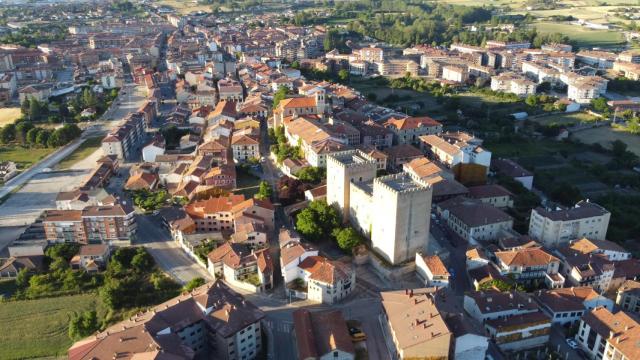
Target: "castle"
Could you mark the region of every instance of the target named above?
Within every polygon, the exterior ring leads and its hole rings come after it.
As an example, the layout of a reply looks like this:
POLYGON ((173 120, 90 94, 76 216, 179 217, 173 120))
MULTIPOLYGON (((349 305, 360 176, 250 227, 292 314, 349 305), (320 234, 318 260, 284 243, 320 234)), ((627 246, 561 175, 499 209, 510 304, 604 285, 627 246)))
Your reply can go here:
POLYGON ((425 251, 428 245, 432 192, 430 185, 403 172, 398 174, 376 177, 376 163, 374 158, 359 150, 349 150, 329 155, 327 159, 327 202, 332 205, 338 207, 342 214, 343 222, 348 222, 371 240, 373 250, 386 260, 395 265, 413 259, 417 251, 425 251))

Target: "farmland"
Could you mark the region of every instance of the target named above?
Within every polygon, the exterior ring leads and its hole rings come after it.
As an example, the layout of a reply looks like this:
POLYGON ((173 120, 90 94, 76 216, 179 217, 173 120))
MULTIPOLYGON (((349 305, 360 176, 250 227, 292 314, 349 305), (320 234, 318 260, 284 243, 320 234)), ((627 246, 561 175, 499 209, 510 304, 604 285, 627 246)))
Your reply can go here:
POLYGON ((21 169, 27 168, 39 161, 56 150, 55 148, 28 148, 17 145, 0 146, 0 162, 5 161, 14 161, 21 169))
POLYGON ((9 301, 0 304, 0 321, 5 329, 11 329, 11 331, 0 331, 0 359, 10 359, 55 356, 65 355, 67 349, 71 344, 67 331, 71 314, 95 308, 96 302, 95 295, 84 294, 59 298, 50 298, 35 300, 9 301))
POLYGON ((572 125, 584 122, 589 122, 596 121, 598 117, 582 112, 578 112, 574 113, 569 113, 555 114, 547 116, 533 118, 530 120, 539 124, 547 126, 550 125, 572 125))
POLYGON ((599 127, 601 128, 596 128, 585 130, 572 134, 571 137, 580 141, 586 144, 591 144, 598 143, 607 148, 611 148, 611 141, 620 140, 627 144, 628 150, 640 156, 640 136, 631 134, 626 132, 609 127, 599 127))
POLYGON ((576 42, 579 47, 617 47, 624 44, 624 39, 622 33, 618 31, 604 30, 593 30, 568 23, 539 22, 534 24, 537 30, 541 33, 561 33, 567 36, 572 40, 576 42))
POLYGON ((4 125, 12 123, 22 115, 21 113, 21 109, 19 108, 0 108, 0 127, 4 126, 4 125))

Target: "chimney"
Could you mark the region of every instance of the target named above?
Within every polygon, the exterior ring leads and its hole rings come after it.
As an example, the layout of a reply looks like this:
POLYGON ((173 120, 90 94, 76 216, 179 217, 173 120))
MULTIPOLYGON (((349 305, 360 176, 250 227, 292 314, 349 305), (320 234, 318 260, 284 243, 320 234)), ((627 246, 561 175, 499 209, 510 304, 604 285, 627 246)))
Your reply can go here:
POLYGON ((609 339, 611 339, 615 336, 615 332, 614 331, 610 331, 609 335, 609 339))
POLYGON ((413 289, 410 289, 410 293, 409 296, 412 297, 413 297, 413 289))

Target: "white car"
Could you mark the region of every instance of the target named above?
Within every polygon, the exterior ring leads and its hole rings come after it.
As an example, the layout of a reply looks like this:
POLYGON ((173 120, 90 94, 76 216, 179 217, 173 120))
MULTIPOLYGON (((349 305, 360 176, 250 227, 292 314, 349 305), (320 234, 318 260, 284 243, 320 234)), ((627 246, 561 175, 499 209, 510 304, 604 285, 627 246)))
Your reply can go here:
POLYGON ((567 345, 573 349, 576 349, 578 346, 577 342, 572 338, 567 338, 566 341, 567 345))

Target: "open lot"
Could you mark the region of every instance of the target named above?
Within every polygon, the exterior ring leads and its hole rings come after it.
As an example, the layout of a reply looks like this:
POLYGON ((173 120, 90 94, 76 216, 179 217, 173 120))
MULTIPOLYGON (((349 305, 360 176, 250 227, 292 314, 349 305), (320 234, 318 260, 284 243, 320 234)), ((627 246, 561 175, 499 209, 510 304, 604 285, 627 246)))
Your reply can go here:
POLYGON ((539 22, 534 24, 539 33, 560 33, 567 36, 572 40, 576 42, 579 47, 591 48, 592 47, 618 47, 624 44, 625 42, 622 32, 611 30, 593 30, 568 23, 539 22))
POLYGON ((86 158, 95 152, 101 145, 102 141, 102 137, 92 137, 86 139, 77 149, 59 163, 56 168, 59 169, 67 169, 71 167, 78 162, 86 158))
POLYGON ((22 115, 21 113, 21 109, 19 108, 0 108, 0 127, 5 125, 8 124, 12 123, 22 115))
POLYGON ((628 150, 640 156, 640 136, 631 134, 626 132, 609 127, 600 127, 598 128, 589 129, 577 132, 572 134, 571 137, 587 144, 599 143, 604 147, 610 149, 611 147, 611 141, 620 140, 627 144, 628 150))
POLYGON ((212 5, 200 5, 197 0, 161 0, 156 2, 158 3, 156 4, 169 6, 175 9, 177 13, 184 14, 188 14, 195 11, 203 11, 212 12, 212 5))
POLYGON ((6 146, 0 146, 0 162, 5 161, 12 161, 16 163, 20 169, 24 169, 29 167, 42 159, 56 150, 55 148, 33 148, 23 147, 19 145, 8 145, 6 146))
POLYGON ((87 294, 71 296, 34 300, 11 301, 0 304, 0 321, 4 330, 0 332, 0 359, 16 359, 37 357, 60 356, 65 355, 68 348, 72 343, 68 336, 68 325, 71 315, 75 312, 80 312, 95 308, 97 299, 95 295, 87 294))
POLYGON ((576 124, 583 122, 589 122, 596 121, 598 117, 582 112, 578 112, 574 113, 555 114, 548 116, 533 118, 529 120, 542 125, 550 125, 557 124, 559 125, 576 124))

